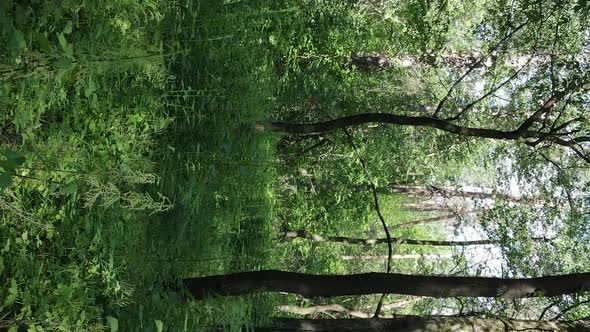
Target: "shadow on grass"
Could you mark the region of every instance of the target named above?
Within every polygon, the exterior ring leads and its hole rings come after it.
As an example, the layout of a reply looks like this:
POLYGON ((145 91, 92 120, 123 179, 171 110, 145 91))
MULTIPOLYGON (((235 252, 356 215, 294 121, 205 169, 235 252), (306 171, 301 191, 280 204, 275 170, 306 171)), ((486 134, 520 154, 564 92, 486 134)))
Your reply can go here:
POLYGON ((157 330, 154 320, 162 321, 167 330, 201 330, 206 326, 222 325, 240 327, 267 315, 264 295, 184 303, 175 293, 165 290, 162 285, 184 277, 268 268, 271 248, 272 185, 274 180, 274 138, 251 129, 254 121, 269 117, 272 69, 267 65, 264 50, 253 48, 249 41, 259 33, 246 14, 243 19, 235 19, 243 8, 223 6, 217 1, 193 3, 170 18, 170 24, 178 28, 178 33, 169 36, 168 44, 181 54, 168 64, 170 73, 173 77, 166 99, 169 115, 175 119, 169 130, 163 133, 159 144, 162 148, 161 159, 158 164, 160 179, 159 187, 154 189, 169 198, 175 206, 170 210, 147 219, 136 252, 129 256, 131 277, 141 289, 136 289, 137 301, 123 309, 121 316, 127 330, 157 330))

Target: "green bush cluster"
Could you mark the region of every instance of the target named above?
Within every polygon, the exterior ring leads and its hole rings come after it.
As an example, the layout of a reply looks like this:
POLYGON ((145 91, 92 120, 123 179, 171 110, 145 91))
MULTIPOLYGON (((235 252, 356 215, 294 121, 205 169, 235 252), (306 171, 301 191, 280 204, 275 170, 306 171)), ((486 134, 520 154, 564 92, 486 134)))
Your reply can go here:
POLYGON ((169 208, 171 202, 156 193, 144 193, 142 187, 158 182, 152 157, 157 149, 156 140, 171 120, 164 110, 162 98, 167 78, 163 50, 156 30, 166 8, 158 1, 141 2, 133 1, 63 1, 59 3, 44 1, 10 1, 0 3, 0 44, 5 45, 0 52, 0 144, 10 151, 17 151, 26 158, 14 168, 7 167, 10 156, 3 161, 3 176, 11 171, 11 181, 5 185, 0 197, 1 213, 0 298, 4 299, 0 306, 1 327, 25 326, 29 331, 103 330, 105 326, 113 326, 112 311, 131 302, 134 289, 123 275, 125 263, 117 257, 126 225, 149 213, 169 208))

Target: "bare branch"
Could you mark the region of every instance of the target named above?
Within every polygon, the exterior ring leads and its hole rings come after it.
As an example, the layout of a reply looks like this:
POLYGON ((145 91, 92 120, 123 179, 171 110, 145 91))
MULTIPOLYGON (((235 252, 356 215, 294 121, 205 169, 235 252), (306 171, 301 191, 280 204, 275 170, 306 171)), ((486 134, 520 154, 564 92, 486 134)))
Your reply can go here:
POLYGON ((564 184, 565 179, 563 167, 556 162, 551 159, 543 153, 541 152, 540 154, 542 157, 556 168, 558 176, 557 179, 557 184, 561 186, 562 186, 563 189, 565 194, 571 211, 575 211, 575 203, 573 198, 571 194, 564 184))
MULTIPOLYGON (((555 131, 557 127, 556 128, 557 124, 561 118, 565 113, 567 106, 570 104, 571 100, 571 95, 569 95, 565 101, 560 111, 557 116, 553 122, 551 126, 550 131, 555 131)), ((584 119, 579 119, 582 120, 584 119)))
MULTIPOLYGON (((449 121, 454 121, 460 118, 464 114, 471 109, 478 103, 484 100, 491 95, 495 94, 497 91, 517 77, 522 71, 522 70, 526 68, 536 56, 536 50, 538 46, 539 37, 538 34, 536 39, 535 37, 535 44, 532 50, 532 54, 524 64, 517 70, 507 79, 503 82, 490 90, 482 96, 476 100, 472 102, 466 106, 456 115, 450 118, 445 119, 449 121)), ((539 25, 539 30, 540 30, 544 22, 542 20, 539 25)))
MULTIPOLYGON (((393 248, 391 243, 392 238, 386 222, 382 214, 379 203, 379 199, 376 186, 369 172, 365 162, 360 153, 354 142, 353 138, 346 128, 343 128, 344 133, 345 133, 359 160, 364 171, 372 191, 373 196, 374 200, 374 207, 377 214, 382 224, 382 226, 386 234, 388 249, 387 269, 387 273, 391 273, 392 263, 393 248)), ((387 294, 383 293, 378 303, 374 316, 378 317, 386 295, 387 294)))
POLYGON ((500 84, 490 90, 482 96, 476 100, 472 102, 466 106, 456 115, 450 118, 444 120, 450 121, 454 121, 460 118, 464 114, 471 109, 477 104, 496 92, 501 88, 511 81, 517 77, 524 68, 526 68, 531 61, 535 57, 533 54, 522 67, 517 70, 506 80, 500 84))
POLYGON ((584 150, 578 149, 578 148, 574 146, 570 146, 570 150, 571 148, 574 152, 574 153, 587 162, 590 163, 590 156, 586 153, 582 151, 584 150))
POLYGON ((473 63, 469 68, 459 79, 454 82, 438 105, 432 117, 436 118, 440 112, 443 108, 444 104, 448 99, 455 88, 474 70, 488 57, 493 53, 505 42, 510 39, 513 35, 524 27, 528 24, 529 20, 527 20, 505 35, 497 44, 492 47, 486 56, 482 56, 479 60, 473 63))
MULTIPOLYGON (((379 244, 391 243, 399 245, 403 244, 410 245, 450 246, 468 246, 481 245, 498 244, 499 240, 481 240, 459 241, 426 240, 392 237, 388 238, 358 238, 339 236, 323 236, 309 232, 305 230, 298 230, 296 231, 288 231, 283 233, 284 239, 289 239, 302 238, 318 242, 335 242, 351 244, 357 244, 371 246, 379 244)), ((533 238, 533 240, 547 241, 550 239, 542 238, 533 238)))
POLYGON ((590 303, 590 299, 586 299, 588 300, 581 301, 570 306, 561 311, 560 313, 551 319, 552 320, 556 320, 560 318, 566 313, 580 306, 581 305, 588 303, 590 303))
POLYGON ((561 300, 557 300, 555 301, 554 301, 543 309, 538 319, 538 320, 542 320, 547 312, 548 310, 557 305, 560 301, 561 300))
MULTIPOLYGON (((554 132, 555 133, 559 132, 559 130, 564 129, 573 124, 577 122, 583 121, 585 119, 582 117, 577 117, 575 118, 565 122, 562 124, 551 129, 550 132, 554 132)), ((564 135, 563 133, 560 135, 564 135)))
POLYGON ((551 110, 555 105, 565 97, 572 93, 579 92, 577 91, 590 89, 590 82, 584 82, 580 84, 571 83, 562 91, 555 93, 534 113, 521 124, 518 129, 515 130, 515 133, 523 133, 530 129, 529 128, 545 114, 551 110))
MULTIPOLYGON (((338 304, 330 304, 326 305, 321 305, 306 307, 300 307, 287 305, 279 306, 278 309, 283 312, 291 313, 301 315, 310 315, 329 312, 335 312, 345 314, 352 317, 361 318, 371 318, 372 314, 368 312, 357 310, 351 309, 338 304)), ((393 315, 382 315, 382 318, 387 317, 393 317, 393 315)))

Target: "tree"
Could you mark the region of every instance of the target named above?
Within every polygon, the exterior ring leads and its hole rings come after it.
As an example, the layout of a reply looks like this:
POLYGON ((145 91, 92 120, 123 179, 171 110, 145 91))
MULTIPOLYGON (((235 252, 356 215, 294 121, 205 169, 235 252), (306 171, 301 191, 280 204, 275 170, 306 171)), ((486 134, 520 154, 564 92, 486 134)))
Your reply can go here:
MULTIPOLYGON (((391 256, 392 260, 417 259, 424 259, 424 260, 428 259, 432 260, 435 259, 439 260, 445 258, 453 258, 452 254, 395 254, 391 256)), ((347 255, 343 255, 339 257, 344 261, 359 260, 385 260, 389 259, 390 255, 365 255, 355 256, 347 255)))
POLYGON ((422 225, 431 224, 439 222, 445 222, 455 218, 455 214, 446 214, 444 215, 422 219, 402 222, 388 227, 391 229, 394 229, 406 227, 410 227, 418 225, 422 225))
POLYGON ((390 237, 390 239, 384 238, 355 238, 339 236, 323 236, 311 233, 305 230, 299 230, 295 231, 288 231, 284 232, 283 237, 286 239, 290 239, 301 238, 317 242, 335 242, 351 244, 369 245, 384 244, 389 242, 395 244, 421 245, 440 246, 469 246, 478 245, 499 244, 499 241, 495 240, 483 240, 461 241, 426 240, 390 237))
MULTIPOLYGON (((300 315, 315 315, 323 313, 336 313, 358 318, 370 318, 374 317, 374 313, 363 310, 350 308, 337 304, 326 304, 322 305, 318 305, 302 307, 287 305, 278 306, 277 309, 280 311, 300 315)), ((379 313, 379 317, 384 318, 393 318, 393 315, 384 313, 384 311, 404 308, 412 303, 421 300, 420 296, 415 298, 406 299, 391 303, 383 304, 381 308, 382 311, 379 313)))
MULTIPOLYGON (((554 4, 547 4, 549 8, 541 14, 526 2, 521 4, 524 16, 517 19, 504 20, 503 15, 494 15, 502 18, 493 29, 498 29, 494 35, 497 42, 489 46, 485 55, 474 59, 467 70, 451 83, 445 95, 438 99, 438 104, 430 116, 414 116, 403 114, 402 109, 395 113, 384 112, 380 109, 374 109, 367 112, 314 123, 258 122, 257 129, 297 134, 321 133, 366 123, 384 123, 408 126, 433 128, 461 136, 521 141, 532 147, 554 145, 566 146, 588 162, 590 157, 584 149, 590 138, 587 134, 585 102, 575 94, 590 89, 584 50, 577 45, 584 43, 585 28, 583 24, 587 19, 580 7, 574 2, 554 4), (530 55, 528 60, 517 70, 508 74, 502 70, 494 71, 494 84, 479 96, 462 96, 461 100, 472 99, 471 102, 460 101, 458 107, 448 105, 468 76, 490 58, 505 57, 510 58, 510 49, 516 45, 520 51, 530 55), (476 105, 501 91, 506 91, 512 85, 509 103, 512 107, 509 123, 512 129, 504 129, 501 121, 492 127, 472 126, 473 120, 468 118, 476 105), (526 82, 517 82, 521 72, 532 64, 536 65, 532 72, 527 72, 526 82), (565 28, 572 37, 574 46, 564 44, 561 40, 565 28), (528 99, 527 103, 516 103, 512 97, 520 95, 528 99), (542 95, 548 96, 539 106, 536 99, 542 95), (569 21, 563 21, 564 15, 570 15, 569 21)), ((367 58, 359 57, 353 58, 361 67, 382 68, 389 65, 390 61, 383 56, 374 55, 367 58)), ((481 123, 494 123, 496 119, 488 114, 476 119, 481 123)))
MULTIPOLYGON (((492 200, 497 198, 516 203, 532 199, 528 197, 523 197, 502 193, 495 192, 487 188, 467 189, 446 187, 442 187, 433 185, 420 186, 410 185, 402 185, 393 183, 389 183, 378 187, 377 192, 385 194, 401 194, 410 197, 426 197, 430 198, 435 197, 472 199, 484 200, 488 199, 492 200)), ((332 190, 337 188, 337 184, 328 184, 324 183, 316 186, 321 190, 332 190)), ((370 191, 370 186, 354 185, 346 187, 351 190, 357 192, 369 189, 370 191)))
MULTIPOLYGON (((325 305, 320 305, 308 307, 299 307, 286 305, 276 308, 280 311, 294 314, 303 315, 312 315, 322 313, 333 312, 347 315, 352 317, 361 318, 369 318, 373 317, 373 313, 368 312, 364 311, 351 309, 338 304, 329 304, 325 305)), ((386 316, 381 315, 382 318, 386 316)))
POLYGON ((183 286, 197 299, 215 295, 239 295, 260 292, 283 292, 297 294, 307 297, 326 297, 385 293, 435 297, 489 297, 510 299, 571 294, 590 290, 590 273, 571 274, 533 278, 513 279, 482 277, 430 276, 378 273, 368 273, 345 275, 318 275, 272 270, 264 270, 203 277, 187 278, 182 281, 183 286))
MULTIPOLYGON (((350 60, 350 64, 362 70, 370 71, 391 69, 392 67, 403 68, 417 68, 425 66, 431 66, 447 68, 467 68, 471 67, 480 68, 484 68, 492 66, 494 62, 492 58, 484 59, 481 54, 477 53, 465 54, 448 54, 429 59, 411 56, 405 56, 397 57, 386 54, 378 53, 365 53, 359 52, 351 56, 350 60)), ((528 62, 539 65, 550 61, 550 55, 536 55, 532 57, 524 55, 514 55, 504 59, 503 66, 510 68, 520 68, 528 62)))
POLYGON ((489 199, 495 199, 497 198, 512 202, 520 202, 526 199, 525 197, 520 197, 507 194, 493 192, 493 191, 482 188, 478 190, 458 189, 454 188, 442 187, 432 185, 426 186, 415 186, 391 184, 388 184, 379 188, 383 192, 402 194, 411 197, 428 197, 441 196, 447 198, 453 198, 478 199, 482 200, 489 199))
POLYGON ((309 331, 333 332, 362 331, 389 332, 393 331, 416 332, 464 332, 481 331, 496 332, 519 331, 550 331, 577 332, 590 331, 590 320, 583 320, 571 322, 528 320, 522 320, 488 317, 448 316, 402 316, 397 318, 346 319, 306 319, 278 318, 273 321, 271 326, 255 328, 255 331, 266 332, 309 331))
MULTIPOLYGON (((590 143, 590 138, 581 129, 576 129, 585 124, 585 118, 581 115, 561 122, 561 111, 552 123, 534 127, 544 120, 554 107, 565 98, 575 93, 590 89, 590 82, 585 81, 580 83, 572 83, 561 91, 555 93, 549 98, 535 111, 518 125, 517 129, 509 130, 463 126, 455 124, 453 118, 445 119, 438 118, 436 114, 428 117, 422 116, 411 116, 388 113, 366 113, 347 116, 322 122, 304 124, 300 123, 272 122, 258 122, 257 129, 296 134, 308 134, 326 132, 367 123, 386 123, 406 126, 427 127, 462 136, 515 141, 521 141, 528 145, 535 147, 544 142, 568 147, 585 160, 590 162, 590 158, 583 149, 583 145, 590 143), (575 135, 582 131, 582 134, 575 135)), ((467 112, 474 104, 470 104, 462 109, 454 118, 458 118, 467 112)), ((440 103, 435 113, 444 105, 444 98, 440 103)))

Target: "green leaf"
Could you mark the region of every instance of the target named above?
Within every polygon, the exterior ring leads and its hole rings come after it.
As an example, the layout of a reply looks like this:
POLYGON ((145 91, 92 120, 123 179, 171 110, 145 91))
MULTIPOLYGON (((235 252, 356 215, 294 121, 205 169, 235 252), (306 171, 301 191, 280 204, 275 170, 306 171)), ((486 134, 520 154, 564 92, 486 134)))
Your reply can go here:
POLYGON ((73 68, 73 61, 72 63, 71 59, 67 58, 63 57, 65 58, 61 58, 54 62, 53 65, 56 69, 59 69, 68 70, 73 68))
POLYGON ((96 85, 95 83, 91 78, 88 83, 88 87, 92 92, 96 91, 96 85))
POLYGON ((69 58, 73 58, 73 45, 70 43, 68 43, 65 37, 64 33, 58 33, 57 35, 59 43, 61 47, 64 52, 69 58))
POLYGON ((59 192, 63 194, 74 194, 77 192, 78 188, 78 184, 75 182, 71 182, 60 190, 59 192))
POLYGON ((18 332, 18 327, 14 326, 13 326, 9 328, 8 331, 9 332, 18 332))
POLYGON ((69 20, 68 21, 62 32, 64 34, 70 34, 72 31, 72 26, 73 28, 72 22, 73 21, 69 20))
POLYGON ((26 42, 24 34, 20 30, 16 29, 14 29, 13 33, 13 37, 15 40, 16 44, 19 48, 20 49, 25 49, 26 47, 26 42))
POLYGON ((106 319, 109 325, 111 332, 117 332, 119 327, 118 322, 118 321, 115 317, 109 316, 107 316, 106 319))
POLYGON ((13 179, 11 175, 6 173, 1 173, 0 176, 0 190, 3 189, 5 189, 11 185, 13 181, 13 179))
POLYGON ((88 81, 88 84, 86 88, 84 93, 87 99, 88 98, 96 91, 96 86, 91 77, 88 81))
POLYGON ((73 54, 73 44, 68 44, 65 50, 65 52, 68 57, 72 58, 74 57, 73 54))
POLYGON ((12 278, 11 281, 11 287, 9 289, 9 293, 15 295, 19 294, 18 293, 18 285, 16 281, 16 279, 12 278))
POLYGON ((162 332, 163 330, 163 322, 160 320, 154 320, 156 327, 157 332, 162 332))
POLYGON ((25 157, 22 153, 17 151, 7 150, 3 149, 5 150, 0 150, 0 153, 6 157, 7 159, 12 161, 18 166, 22 165, 25 161, 25 157))
POLYGON ((42 33, 36 32, 34 32, 35 41, 36 41, 41 50, 46 51, 44 52, 50 53, 52 52, 52 48, 50 43, 46 36, 42 33))
POLYGON ((4 307, 10 306, 15 302, 19 292, 18 291, 18 286, 15 279, 11 279, 11 285, 8 290, 8 294, 5 299, 3 303, 4 307))
POLYGON ((0 1, 0 13, 9 11, 13 4, 13 1, 11 0, 7 0, 9 1, 0 1))
POLYGON ((63 33, 59 33, 58 35, 57 33, 58 40, 60 45, 64 51, 67 51, 67 46, 68 44, 66 39, 63 33))
POLYGON ((9 160, 0 160, 0 167, 7 173, 14 174, 15 171, 17 166, 15 162, 11 160, 7 159, 9 160))

